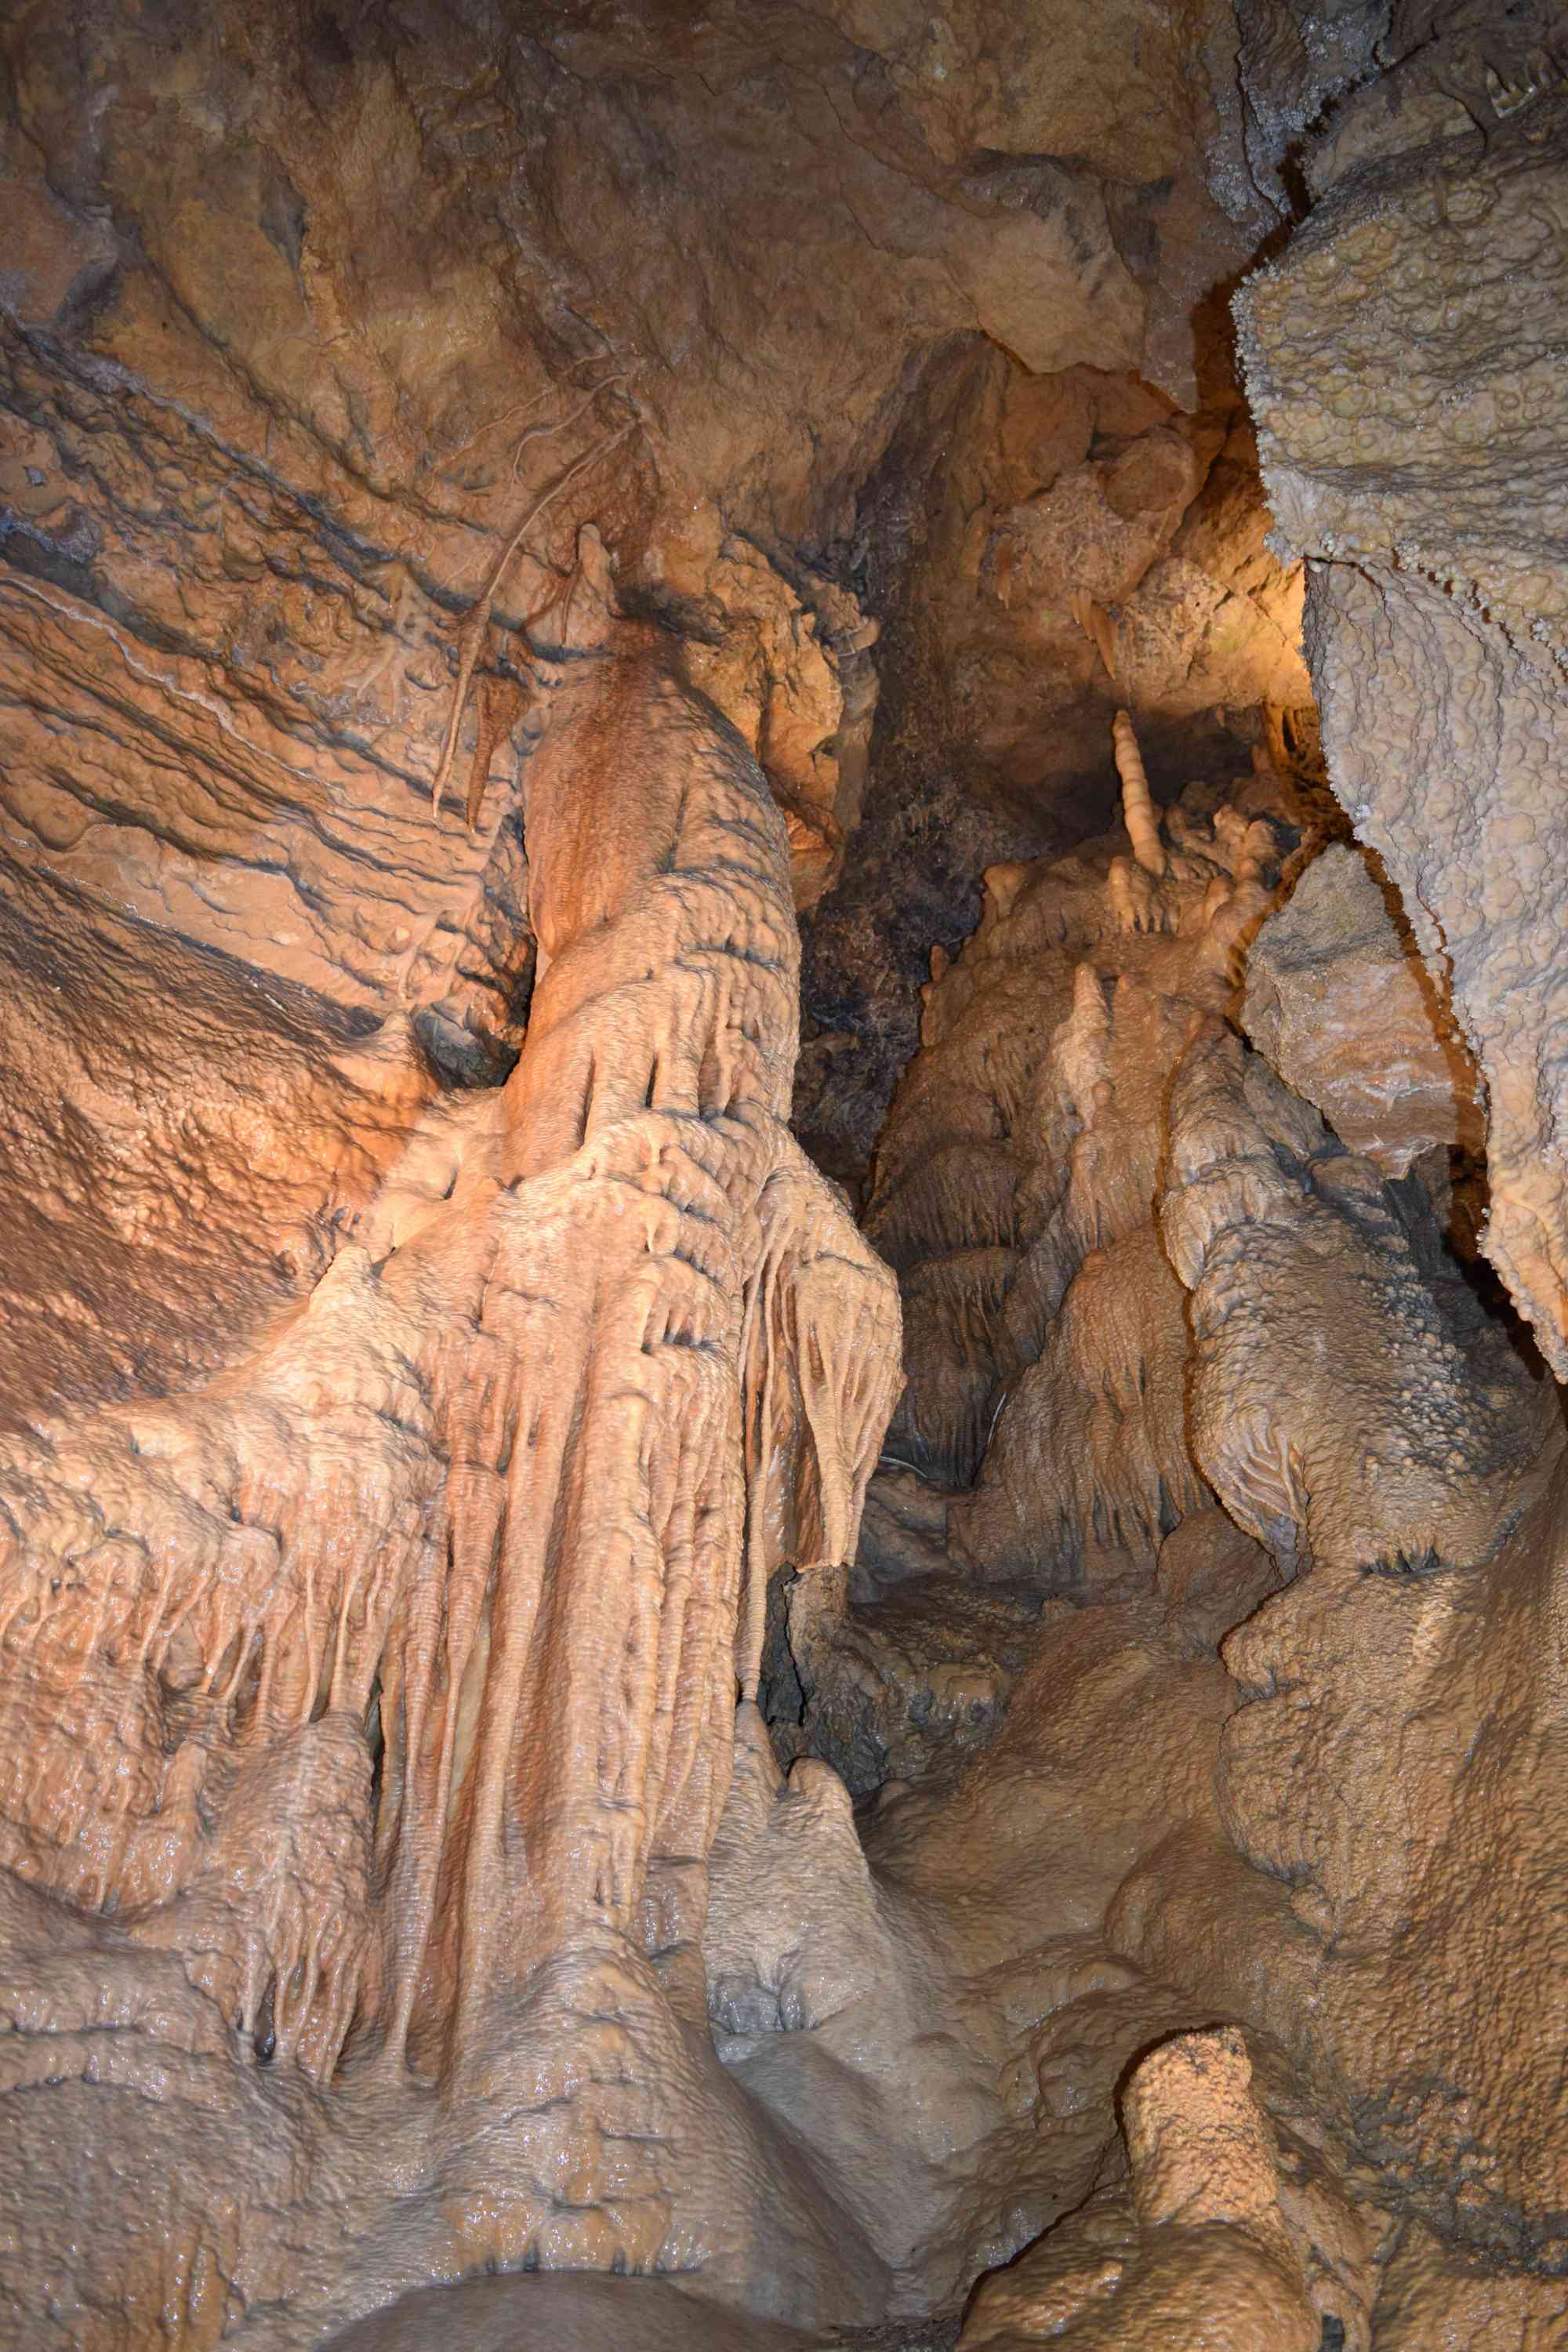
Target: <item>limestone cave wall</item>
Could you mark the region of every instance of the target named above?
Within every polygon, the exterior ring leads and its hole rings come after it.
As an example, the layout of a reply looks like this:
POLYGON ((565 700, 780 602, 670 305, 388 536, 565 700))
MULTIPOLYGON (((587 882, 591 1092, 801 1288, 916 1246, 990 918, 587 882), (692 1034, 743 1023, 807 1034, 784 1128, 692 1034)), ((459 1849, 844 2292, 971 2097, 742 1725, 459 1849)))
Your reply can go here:
POLYGON ((1568 25, 1549 0, 801 6, 476 0, 23 0, 0 20, 0 2344, 82 2352, 668 2347, 669 2351, 1527 2352, 1568 2339, 1563 1576, 1568 1575, 1563 988, 1568 25))

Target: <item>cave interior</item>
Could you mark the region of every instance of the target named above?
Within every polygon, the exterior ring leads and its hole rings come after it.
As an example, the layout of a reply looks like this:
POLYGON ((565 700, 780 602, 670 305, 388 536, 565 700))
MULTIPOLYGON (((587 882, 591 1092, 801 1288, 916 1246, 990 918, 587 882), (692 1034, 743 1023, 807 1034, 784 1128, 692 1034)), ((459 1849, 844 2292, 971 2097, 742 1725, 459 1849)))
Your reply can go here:
POLYGON ((0 29, 0 2344, 29 2352, 1544 2352, 1568 2343, 1568 10, 1541 0, 8 0, 0 29))

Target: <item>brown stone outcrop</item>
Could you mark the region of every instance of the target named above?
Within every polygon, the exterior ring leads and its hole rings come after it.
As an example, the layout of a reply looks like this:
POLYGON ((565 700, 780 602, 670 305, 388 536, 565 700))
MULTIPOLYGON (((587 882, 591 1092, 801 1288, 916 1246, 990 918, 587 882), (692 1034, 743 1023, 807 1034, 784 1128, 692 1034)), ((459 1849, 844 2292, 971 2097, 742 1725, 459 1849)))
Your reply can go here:
POLYGON ((910 1381, 889 1433, 887 1452, 952 1486, 976 1486, 948 1511, 949 1541, 978 1573, 1078 1595, 1147 1586, 1162 1538, 1210 1497, 1190 1450, 1185 1411, 1186 1310, 1153 1220, 1165 1143, 1163 1091, 1198 1013, 1233 1001, 1233 951, 1268 908, 1271 880, 1290 842, 1288 788, 1268 773, 1245 779, 1233 794, 1195 784, 1168 814, 1150 804, 1140 768, 1138 788, 1122 787, 1139 830, 1087 845, 1068 858, 990 869, 982 924, 966 950, 925 992, 921 1049, 900 1087, 879 1147, 866 1231, 901 1277, 910 1381))

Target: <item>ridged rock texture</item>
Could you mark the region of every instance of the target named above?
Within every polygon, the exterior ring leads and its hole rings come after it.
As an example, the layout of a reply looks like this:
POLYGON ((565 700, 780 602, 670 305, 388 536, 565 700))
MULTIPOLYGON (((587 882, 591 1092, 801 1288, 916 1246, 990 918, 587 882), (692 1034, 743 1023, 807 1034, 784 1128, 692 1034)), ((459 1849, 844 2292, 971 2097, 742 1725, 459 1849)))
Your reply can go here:
POLYGON ((963 1554, 990 1575, 1007 1575, 1053 1551, 1062 1589, 1095 1584, 1094 1557, 1151 1564, 1162 1535, 1205 1497, 1188 1460, 1180 1399, 1186 1338, 1181 1293, 1162 1254, 1152 1214, 1163 1146, 1163 1094, 1195 1014, 1231 1004, 1238 943, 1262 916, 1281 860, 1300 841, 1288 787, 1266 764, 1230 792, 1196 783, 1170 813, 1168 854, 1140 766, 1128 815, 1140 828, 1142 861, 1130 830, 1084 845, 1067 859, 990 868, 981 924, 963 956, 926 988, 921 1050, 898 1094, 880 1141, 865 1229, 903 1283, 910 1380, 889 1435, 888 1451, 944 1484, 968 1486, 985 1455, 986 1472, 958 1540, 963 1554))
MULTIPOLYGON (((460 2135, 563 1966, 599 1971, 594 2007, 666 2005, 649 1966, 700 1990, 706 1857, 729 1787, 735 1690, 755 1687, 767 1576, 778 1563, 846 1558, 898 1378, 897 1297, 831 1192, 787 1136, 797 957, 784 823, 741 737, 672 671, 661 633, 619 617, 602 541, 589 525, 557 613, 540 621, 542 719, 526 783, 531 925, 542 966, 527 1044, 507 1087, 428 1113, 310 1297, 214 1381, 168 1403, 112 1404, 18 1440, 6 1469, 5 1855, 13 1885, 112 1919, 109 1943, 49 1914, 65 1961, 35 1976, 36 1926, 11 1952, 16 2098, 41 2077, 157 2099, 166 2028, 178 2063, 224 2062, 237 2035, 268 2089, 229 2084, 211 2123, 240 2172, 221 2222, 170 2177, 120 2257, 94 2239, 94 2175, 13 2213, 12 2325, 41 2341, 62 2294, 54 2228, 79 2213, 72 2342, 138 2342, 139 2315, 164 2311, 180 2342, 209 2344, 289 2283, 261 2208, 331 2209, 311 2174, 323 2114, 292 2105, 288 2081, 377 2083, 395 2134, 425 2084, 426 2189, 453 2117, 460 2135), (239 2159, 257 2095, 287 2157, 287 2189, 239 2159), (147 1953, 193 1989, 174 2001, 132 1963, 147 1953)), ((610 2117, 588 2079, 549 2098, 550 2171, 573 2181, 568 2211, 545 2190, 444 2220, 409 2280, 526 2257, 671 2267, 672 2193, 609 2156, 610 2117)), ((59 2100, 16 2119, 11 2142, 47 2171, 62 2126, 59 2100)))
MULTIPOLYGON (((1445 1147, 1397 1175, 1354 1153, 1226 1020, 1282 961, 1269 932, 1343 958, 1304 1058, 1369 1118, 1378 1107, 1345 1055, 1393 994, 1421 1070, 1445 1067, 1446 1018, 1420 976, 1357 852, 1324 845, 1316 793, 1270 771, 1154 805, 1131 735, 1117 730, 1126 828, 1071 857, 993 871, 976 936, 926 992, 924 1040, 884 1134, 867 1223, 901 1276, 909 1373, 852 1572, 812 1570, 781 1592, 795 1669, 764 1683, 780 1753, 798 1756, 771 1834, 826 1759, 878 1801, 864 1836, 876 1911, 942 1990, 959 2049, 989 2048, 1001 2097, 926 2230, 927 2289, 1004 2177, 1038 2244, 980 2286, 960 2341, 997 2352, 1061 2339, 1113 2351, 1211 2338, 1230 2347, 1445 2345, 1444 2294, 1510 2347, 1565 2324, 1556 2203, 1563 2135, 1550 2054, 1566 1998, 1540 1886, 1561 1866, 1556 1737, 1562 1440, 1558 1392, 1458 1244, 1445 1147), (1349 897, 1360 929, 1321 914, 1349 897), (1037 2018, 1022 2046, 1002 2018, 1037 2018)), ((797 1899, 753 1962, 757 1983, 788 1988, 820 1957, 849 1891, 797 1899)), ((759 2026, 730 1927, 721 2009, 743 2065, 777 2085, 789 2062, 759 2026)), ((854 1996, 841 2013, 818 1983, 802 2022, 884 2081, 854 1996)))
POLYGON ((1394 883, 1417 940, 1477 1055, 1489 1094, 1489 1221, 1484 1243, 1559 1378, 1568 1375, 1568 1085, 1557 913, 1568 883, 1568 835, 1560 821, 1559 780, 1567 751, 1568 567, 1562 341, 1567 320, 1568 100, 1551 90, 1499 126, 1483 154, 1472 131, 1366 160, 1333 184, 1283 259, 1251 280, 1240 303, 1241 345, 1280 543, 1309 557, 1308 635, 1333 789, 1394 883))
POLYGON ((1554 0, 1232 0, 679 6, 482 0, 20 0, 0 34, 0 2346, 9 2351, 565 2352, 1535 2352, 1568 2340, 1564 1671, 1568 1242, 1563 981, 1564 18, 1554 0))

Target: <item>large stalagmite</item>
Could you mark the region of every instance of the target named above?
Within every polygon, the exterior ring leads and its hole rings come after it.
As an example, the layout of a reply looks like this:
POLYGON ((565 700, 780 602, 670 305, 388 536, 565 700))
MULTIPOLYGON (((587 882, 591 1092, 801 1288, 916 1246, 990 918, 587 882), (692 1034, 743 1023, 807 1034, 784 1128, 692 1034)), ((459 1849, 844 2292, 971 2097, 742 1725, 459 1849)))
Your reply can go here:
MULTIPOLYGON (((395 2122, 416 2083, 436 2081, 458 2126, 543 1974, 596 1953, 610 1975, 662 1961, 679 2005, 702 1935, 705 1859, 728 1788, 736 1693, 755 1688, 766 1578, 778 1562, 847 1558, 899 1370, 893 1287, 781 1125, 793 1066, 795 939, 784 824, 743 743, 670 669, 658 634, 618 619, 605 549, 586 526, 576 569, 540 628, 542 728, 524 776, 532 906, 542 971, 527 1045, 506 1088, 426 1123, 306 1304, 205 1390, 51 1425, 6 1465, 5 1864, 50 1911, 49 1940, 79 1938, 64 2008, 51 1969, 31 1997, 29 2082, 135 2082, 156 2098, 163 2000, 135 1956, 172 1955, 192 1986, 174 2042, 268 2068, 279 2130, 292 2132, 288 2077, 380 2084, 395 2122), (127 2073, 70 2037, 133 1987, 127 2073)), ((163 2211, 161 2246, 110 2258, 94 2238, 80 2292, 168 2305, 175 2341, 213 2342, 255 2290, 215 2285, 214 2273, 268 2273, 243 2194, 226 2243, 185 2209, 163 2211)), ((583 2253, 605 2240, 646 2268, 673 2229, 711 2226, 711 2214, 628 2222, 589 2105, 556 2124, 583 2253)), ((8 2265, 6 2294, 41 2329, 65 2214, 47 2200, 8 2265)), ((456 2226, 450 2265, 522 2258, 548 2221, 527 2200, 513 2216, 456 2226)), ((39 1929, 19 1910, 6 1967, 24 1984, 39 1929)), ((71 2340, 121 2341, 106 2319, 71 2340)))

